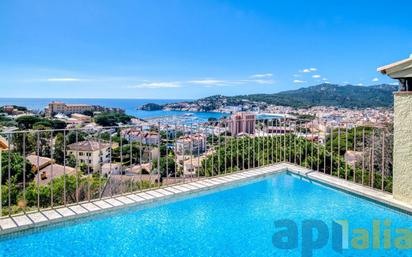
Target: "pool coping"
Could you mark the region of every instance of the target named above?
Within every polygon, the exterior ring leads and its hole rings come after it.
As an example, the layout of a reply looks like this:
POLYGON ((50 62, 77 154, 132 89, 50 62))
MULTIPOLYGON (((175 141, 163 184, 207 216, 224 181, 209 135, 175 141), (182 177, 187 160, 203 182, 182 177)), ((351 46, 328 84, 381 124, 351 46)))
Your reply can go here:
POLYGON ((279 163, 277 164, 225 174, 208 178, 198 178, 178 184, 120 195, 82 202, 70 205, 29 212, 8 217, 2 217, 0 220, 0 236, 19 232, 49 225, 68 221, 83 217, 91 216, 114 210, 137 206, 143 206, 151 203, 164 201, 165 200, 212 190, 222 188, 226 186, 256 179, 287 171, 305 178, 322 183, 377 202, 402 211, 412 215, 412 206, 397 200, 393 198, 392 194, 377 190, 319 172, 289 163, 279 163))

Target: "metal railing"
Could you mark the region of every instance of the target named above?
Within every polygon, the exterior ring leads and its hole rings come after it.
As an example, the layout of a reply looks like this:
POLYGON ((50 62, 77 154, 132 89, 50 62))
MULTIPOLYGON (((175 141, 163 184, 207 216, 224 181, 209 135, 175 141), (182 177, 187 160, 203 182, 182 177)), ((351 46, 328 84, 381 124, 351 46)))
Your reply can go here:
POLYGON ((204 123, 180 124, 176 122, 166 124, 154 123, 142 125, 109 127, 90 129, 83 128, 67 129, 15 131, 0 134, 7 141, 8 149, 2 150, 0 161, 0 212, 2 216, 60 206, 65 206, 152 188, 198 180, 206 177, 215 176, 269 165, 281 162, 288 162, 377 189, 388 192, 392 191, 392 154, 393 138, 391 126, 358 126, 351 124, 332 123, 319 120, 298 120, 276 117, 278 118, 260 120, 244 118, 230 119, 204 123))

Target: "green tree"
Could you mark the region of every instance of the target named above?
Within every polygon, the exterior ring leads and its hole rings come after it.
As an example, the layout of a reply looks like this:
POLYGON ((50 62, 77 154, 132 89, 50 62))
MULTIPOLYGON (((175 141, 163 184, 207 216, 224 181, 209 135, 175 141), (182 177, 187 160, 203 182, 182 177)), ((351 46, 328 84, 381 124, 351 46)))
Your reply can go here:
MULTIPOLYGON (((166 157, 160 157, 160 173, 161 177, 173 176, 174 175, 176 170, 175 171, 176 165, 175 160, 172 156, 168 156, 166 157)), ((158 167, 158 159, 153 159, 152 162, 152 166, 154 171, 157 171, 158 167)))
POLYGON ((9 169, 10 167, 10 173, 11 183, 19 183, 23 182, 23 176, 25 173, 26 181, 30 181, 34 178, 34 174, 31 169, 31 164, 26 160, 25 162, 23 156, 16 152, 10 152, 10 163, 9 160, 9 152, 2 152, 1 157, 1 173, 2 177, 1 184, 3 185, 8 183, 8 179, 9 169))
POLYGON ((32 129, 34 124, 39 122, 43 120, 39 117, 37 116, 27 115, 23 115, 25 116, 21 116, 14 120, 17 122, 19 128, 22 129, 32 129))
POLYGON ((131 120, 131 116, 124 114, 113 112, 105 112, 95 116, 94 119, 96 123, 102 126, 115 126, 118 124, 116 123, 121 123, 125 124, 129 122, 131 120))

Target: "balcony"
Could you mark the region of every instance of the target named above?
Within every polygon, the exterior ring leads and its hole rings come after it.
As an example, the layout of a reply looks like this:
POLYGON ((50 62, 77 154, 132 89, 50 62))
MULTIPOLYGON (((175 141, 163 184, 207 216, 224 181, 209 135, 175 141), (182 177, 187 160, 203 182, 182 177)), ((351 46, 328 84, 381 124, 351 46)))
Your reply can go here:
MULTIPOLYGON (((17 217, 37 217, 38 213, 53 213, 57 210, 62 210, 66 213, 80 214, 128 204, 131 197, 123 197, 142 194, 139 199, 149 200, 157 196, 162 198, 185 188, 195 191, 219 184, 259 175, 288 170, 353 191, 374 197, 400 208, 410 208, 391 200, 392 184, 392 160, 393 136, 391 127, 356 126, 355 124, 339 124, 329 125, 318 120, 304 121, 288 119, 253 120, 255 126, 247 131, 233 130, 232 121, 223 121, 206 124, 155 124, 143 127, 136 126, 106 127, 94 132, 82 129, 42 130, 16 131, 0 134, 6 141, 7 149, 3 150, 0 161, 1 178, 0 211, 3 220, 13 221, 18 226, 17 217), (124 132, 130 129, 157 135, 156 144, 127 136, 124 132), (81 156, 73 147, 69 149, 69 145, 88 145, 90 154, 81 156), (198 137, 205 138, 205 148, 202 152, 196 146, 198 137), (120 196, 121 204, 115 203, 120 196), (184 138, 186 144, 180 144, 184 138)), ((65 217, 60 211, 60 216, 65 217)))

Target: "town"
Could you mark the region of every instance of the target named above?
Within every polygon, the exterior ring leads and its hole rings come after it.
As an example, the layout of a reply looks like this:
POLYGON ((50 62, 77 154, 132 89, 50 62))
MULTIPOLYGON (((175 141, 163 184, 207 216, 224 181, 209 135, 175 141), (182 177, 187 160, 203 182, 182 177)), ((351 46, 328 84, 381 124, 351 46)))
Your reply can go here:
MULTIPOLYGON (((22 106, 5 106, 1 108, 1 129, 0 146, 3 151, 11 149, 21 154, 12 157, 26 160, 29 166, 22 177, 26 178, 24 183, 33 188, 40 186, 51 187, 63 179, 67 184, 71 177, 76 178, 71 186, 76 189, 69 201, 77 201, 87 199, 95 195, 108 196, 134 189, 150 188, 160 184, 165 185, 175 184, 201 176, 208 176, 231 169, 243 169, 266 162, 266 159, 281 158, 282 152, 275 157, 264 154, 266 147, 274 147, 279 137, 285 137, 296 142, 305 141, 305 150, 294 150, 300 153, 292 156, 292 148, 285 158, 298 159, 304 163, 303 151, 313 150, 315 143, 329 148, 336 147, 335 151, 342 154, 342 167, 346 165, 354 169, 359 165, 370 166, 371 155, 356 149, 371 147, 371 133, 377 138, 390 135, 393 116, 391 109, 355 109, 328 107, 297 108, 268 105, 264 111, 256 110, 245 111, 243 106, 227 106, 218 110, 228 114, 219 119, 210 119, 205 122, 188 122, 184 119, 170 122, 165 119, 141 119, 127 115, 121 109, 83 104, 66 104, 62 102, 50 102, 42 113, 35 113, 22 106), (245 146, 255 148, 255 142, 259 153, 245 153, 254 156, 230 157, 226 156, 226 151, 232 152, 245 151, 245 146), (350 144, 346 141, 350 135, 350 144)), ((327 170, 326 155, 322 163, 318 160, 316 166, 327 170)), ((3 167, 10 162, 4 154, 1 160, 3 167)), ((26 202, 18 204, 24 206, 35 204, 26 199, 26 202)), ((391 164, 385 164, 389 175, 391 164)), ((391 152, 386 153, 386 160, 391 156, 391 152)), ((316 165, 312 159, 310 166, 316 165)))

